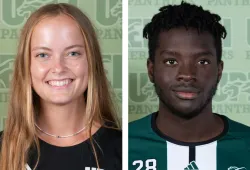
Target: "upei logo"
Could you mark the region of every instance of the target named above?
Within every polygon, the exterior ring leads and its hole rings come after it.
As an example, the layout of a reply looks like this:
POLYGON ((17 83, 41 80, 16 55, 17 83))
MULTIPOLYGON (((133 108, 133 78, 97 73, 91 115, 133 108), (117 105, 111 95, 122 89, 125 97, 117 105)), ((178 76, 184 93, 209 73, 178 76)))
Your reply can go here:
POLYGON ((121 92, 122 86, 122 55, 120 54, 104 54, 103 57, 103 61, 107 78, 108 78, 109 82, 112 86, 114 90, 116 95, 116 99, 120 102, 122 101, 122 90, 121 92))
POLYGON ((14 59, 9 56, 9 55, 4 56, 0 55, 1 59, 2 58, 8 57, 9 58, 5 60, 0 62, 0 95, 3 91, 4 93, 10 86, 10 81, 12 76, 13 68, 14 59))
MULTIPOLYGON (((14 27, 22 25, 30 15, 31 13, 40 7, 46 4, 53 3, 58 3, 61 1, 59 0, 4 0, 0 1, 2 9, 0 9, 0 10, 2 13, 0 16, 3 16, 0 19, 5 24, 9 26, 13 26, 14 27)), ((73 5, 77 6, 77 0, 67 0, 67 2, 73 5)))
POLYGON ((122 22, 122 0, 96 0, 96 19, 98 22, 100 24, 104 26, 111 26, 117 24, 120 26, 121 26, 122 22))
POLYGON ((9 95, 10 81, 12 77, 13 70, 14 56, 12 55, 5 55, 1 54, 0 57, 0 103, 5 102, 7 102, 9 99, 9 95))
POLYGON ((142 31, 145 25, 150 22, 151 19, 149 18, 133 18, 128 20, 128 44, 129 48, 138 48, 147 47, 147 40, 142 38, 142 31))
MULTIPOLYGON (((2 126, 0 126, 1 128, 1 130, 3 130, 5 126, 6 122, 5 124, 7 117, 3 116, 2 117, 1 119, 2 121, 1 120, 2 126)), ((1 124, 0 123, 0 125, 1 125, 1 124)))
POLYGON ((149 81, 147 73, 130 73, 129 76, 129 98, 134 102, 141 103, 147 101, 152 102, 156 102, 158 98, 154 90, 153 84, 149 81))
POLYGON ((221 80, 219 84, 217 92, 215 98, 214 96, 214 101, 217 102, 227 101, 228 102, 238 102, 242 95, 246 96, 246 100, 249 101, 250 101, 250 73, 238 72, 224 72, 221 80))

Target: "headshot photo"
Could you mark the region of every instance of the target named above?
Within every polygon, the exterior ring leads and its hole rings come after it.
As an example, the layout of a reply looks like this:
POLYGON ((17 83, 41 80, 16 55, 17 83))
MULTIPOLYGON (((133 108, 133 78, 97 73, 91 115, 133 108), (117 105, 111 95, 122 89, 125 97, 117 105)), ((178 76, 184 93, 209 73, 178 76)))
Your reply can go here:
POLYGON ((121 38, 122 26, 122 0, 89 1, 73 0, 64 1, 56 0, 39 1, 13 0, 14 1, 4 0, 0 2, 0 35, 0 85, 1 89, 0 138, 0 170, 67 170, 71 169, 78 170, 122 170, 122 130, 121 126, 122 118, 121 108, 122 104, 121 74, 122 56, 121 38))
POLYGON ((178 1, 173 2, 151 1, 140 3, 133 1, 129 2, 129 19, 128 23, 129 41, 128 45, 129 61, 129 143, 128 164, 129 170, 141 170, 145 169, 164 170, 223 170, 250 169, 250 125, 249 84, 248 49, 249 45, 247 36, 249 24, 247 18, 250 14, 242 9, 239 4, 216 3, 209 0, 207 1, 178 1))

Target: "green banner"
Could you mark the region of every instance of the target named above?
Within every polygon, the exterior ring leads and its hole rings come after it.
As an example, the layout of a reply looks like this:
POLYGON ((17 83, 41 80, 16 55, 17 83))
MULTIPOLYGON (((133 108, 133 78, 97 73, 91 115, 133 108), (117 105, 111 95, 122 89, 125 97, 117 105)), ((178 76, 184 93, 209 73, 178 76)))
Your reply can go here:
MULTIPOLYGON (((213 111, 227 116, 246 125, 250 125, 250 71, 249 67, 250 59, 250 11, 250 0, 185 0, 188 2, 200 5, 204 8, 218 14, 222 17, 222 24, 226 27, 228 34, 223 43, 223 54, 222 58, 224 62, 224 70, 222 79, 218 87, 217 93, 213 101, 213 111)), ((128 37, 129 35, 129 116, 129 120, 132 121, 158 110, 158 98, 154 91, 154 89, 147 76, 146 63, 148 56, 147 41, 142 38, 142 31, 145 24, 149 22, 154 14, 158 13, 158 9, 164 5, 173 4, 180 4, 182 0, 129 0, 128 37)))
POLYGON ((20 30, 31 13, 43 5, 50 3, 70 3, 80 8, 83 12, 89 16, 95 26, 99 39, 102 51, 105 68, 107 75, 116 95, 116 99, 119 110, 119 115, 121 118, 122 90, 122 20, 122 0, 49 0, 0 0, 0 111, 0 130, 2 130, 4 126, 4 122, 7 114, 8 96, 10 81, 12 76, 14 58, 15 58, 20 30))

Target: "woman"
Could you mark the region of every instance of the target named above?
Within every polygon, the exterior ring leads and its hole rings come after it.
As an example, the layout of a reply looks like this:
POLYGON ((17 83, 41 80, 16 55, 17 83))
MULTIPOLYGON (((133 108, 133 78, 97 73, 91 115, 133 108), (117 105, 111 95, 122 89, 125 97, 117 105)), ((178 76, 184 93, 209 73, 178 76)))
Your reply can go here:
POLYGON ((101 54, 97 38, 92 25, 88 18, 77 8, 71 5, 62 3, 60 4, 51 4, 42 7, 32 14, 25 24, 21 34, 17 55, 14 68, 11 95, 7 121, 1 140, 2 145, 1 149, 0 166, 0 170, 28 170, 32 169, 43 170, 53 170, 57 169, 64 170, 68 169, 81 170, 101 169, 116 170, 121 169, 121 133, 110 95, 108 85, 103 66, 101 54))

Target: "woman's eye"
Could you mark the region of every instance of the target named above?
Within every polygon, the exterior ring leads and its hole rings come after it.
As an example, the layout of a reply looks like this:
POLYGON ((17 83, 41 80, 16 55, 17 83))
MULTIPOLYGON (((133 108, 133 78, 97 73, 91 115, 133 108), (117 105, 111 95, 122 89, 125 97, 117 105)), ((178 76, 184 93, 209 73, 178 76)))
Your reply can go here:
POLYGON ((70 51, 69 56, 77 56, 81 54, 77 52, 76 52, 71 52, 70 51))
POLYGON ((37 57, 44 58, 46 58, 48 55, 44 53, 41 53, 37 55, 37 57))
POLYGON ((210 64, 210 62, 206 60, 202 60, 198 62, 198 64, 205 65, 210 64))
POLYGON ((167 60, 165 63, 168 65, 174 65, 178 64, 176 60, 170 59, 172 60, 167 60))

